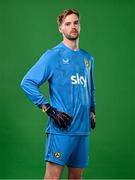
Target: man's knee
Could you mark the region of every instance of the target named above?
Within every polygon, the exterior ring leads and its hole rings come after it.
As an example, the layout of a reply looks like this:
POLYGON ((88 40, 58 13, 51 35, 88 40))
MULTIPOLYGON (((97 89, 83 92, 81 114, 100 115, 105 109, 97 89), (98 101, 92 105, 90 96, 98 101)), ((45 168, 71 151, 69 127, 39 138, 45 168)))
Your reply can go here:
POLYGON ((69 180, 75 180, 73 179, 78 180, 82 180, 82 175, 80 175, 70 174, 68 177, 69 180))
POLYGON ((60 179, 60 175, 62 175, 57 171, 46 171, 45 176, 44 180, 45 179, 46 180, 51 180, 51 179, 55 180, 59 180, 60 179))
POLYGON ((58 174, 50 173, 46 173, 44 179, 45 180, 60 180, 60 175, 58 174))

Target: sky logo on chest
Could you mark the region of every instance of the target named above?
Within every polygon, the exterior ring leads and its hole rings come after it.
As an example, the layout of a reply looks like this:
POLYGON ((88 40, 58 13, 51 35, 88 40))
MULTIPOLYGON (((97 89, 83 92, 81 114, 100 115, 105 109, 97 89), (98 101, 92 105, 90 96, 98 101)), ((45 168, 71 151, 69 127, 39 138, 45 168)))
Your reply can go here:
POLYGON ((82 76, 77 73, 76 74, 71 76, 71 82, 72 84, 76 85, 79 84, 77 85, 81 85, 85 87, 86 87, 86 76, 82 76))

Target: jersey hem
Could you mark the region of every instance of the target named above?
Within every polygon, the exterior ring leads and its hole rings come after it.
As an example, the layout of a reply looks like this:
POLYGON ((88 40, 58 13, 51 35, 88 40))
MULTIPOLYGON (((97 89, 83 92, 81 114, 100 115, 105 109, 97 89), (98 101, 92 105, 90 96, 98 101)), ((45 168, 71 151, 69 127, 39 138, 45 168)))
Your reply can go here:
POLYGON ((50 134, 63 135, 70 135, 68 136, 72 135, 70 136, 74 135, 78 135, 76 136, 82 135, 80 136, 85 135, 90 135, 90 132, 86 133, 87 132, 75 133, 66 133, 60 132, 62 133, 52 132, 46 131, 46 134, 50 134))

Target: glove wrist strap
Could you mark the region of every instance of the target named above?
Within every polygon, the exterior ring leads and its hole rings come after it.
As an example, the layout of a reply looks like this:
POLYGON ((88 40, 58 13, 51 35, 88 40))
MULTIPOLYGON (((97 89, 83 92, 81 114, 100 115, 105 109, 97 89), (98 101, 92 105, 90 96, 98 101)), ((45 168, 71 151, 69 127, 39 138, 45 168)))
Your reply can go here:
POLYGON ((47 112, 50 107, 51 107, 49 103, 42 106, 42 112, 47 112))

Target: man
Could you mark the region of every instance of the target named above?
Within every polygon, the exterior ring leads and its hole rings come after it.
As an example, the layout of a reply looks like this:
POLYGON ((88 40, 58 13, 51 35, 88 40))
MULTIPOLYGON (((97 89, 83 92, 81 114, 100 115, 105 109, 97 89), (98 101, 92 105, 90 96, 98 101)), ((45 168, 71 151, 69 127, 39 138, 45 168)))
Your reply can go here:
POLYGON ((94 129, 96 121, 95 114, 95 102, 94 91, 95 91, 93 79, 93 59, 91 55, 84 50, 79 48, 80 20, 79 11, 72 9, 67 9, 62 12, 58 17, 58 27, 60 32, 63 36, 63 42, 62 42, 53 48, 49 50, 44 53, 36 64, 30 69, 21 82, 21 86, 25 92, 27 96, 31 99, 34 104, 41 108, 43 112, 46 112, 49 118, 48 126, 46 130, 47 136, 46 151, 45 155, 46 165, 45 179, 60 179, 64 166, 67 165, 68 167, 68 179, 82 179, 83 169, 86 167, 88 159, 88 149, 90 128, 94 129), (39 90, 40 85, 41 85, 48 80, 49 85, 50 101, 50 105, 39 90))

